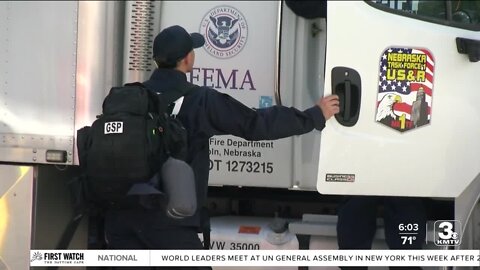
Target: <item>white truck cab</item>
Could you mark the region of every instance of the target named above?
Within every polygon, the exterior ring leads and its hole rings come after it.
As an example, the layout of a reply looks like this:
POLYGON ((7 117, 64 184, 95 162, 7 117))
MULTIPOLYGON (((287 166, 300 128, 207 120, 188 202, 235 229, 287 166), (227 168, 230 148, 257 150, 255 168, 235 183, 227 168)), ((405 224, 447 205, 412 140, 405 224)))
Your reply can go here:
MULTIPOLYGON (((340 96, 341 112, 327 122, 324 131, 273 141, 250 142, 233 136, 215 136, 210 141, 210 195, 208 207, 212 218, 212 249, 336 249, 336 207, 344 196, 357 195, 422 197, 430 202, 429 222, 442 219, 455 220, 461 223, 462 244, 451 248, 464 249, 479 249, 480 245, 480 113, 478 88, 480 69, 480 1, 318 1, 319 15, 307 18, 284 1, 128 1, 0 2, 0 191, 0 269, 28 269, 30 249, 53 249, 71 218, 72 211, 66 183, 79 172, 76 150, 76 130, 91 123, 101 111, 102 100, 112 86, 147 79, 154 69, 151 53, 153 38, 163 28, 177 24, 192 32, 204 34, 206 45, 196 51, 196 66, 187 77, 192 83, 213 88, 234 97, 250 107, 259 108, 281 105, 307 109, 324 95, 335 94, 340 96), (253 230, 258 234, 238 233, 253 230)), ((84 219, 69 248, 92 248, 91 237, 98 227, 84 219)), ((380 222, 374 247, 385 249, 380 222)), ((427 241, 425 248, 444 248, 427 241)))

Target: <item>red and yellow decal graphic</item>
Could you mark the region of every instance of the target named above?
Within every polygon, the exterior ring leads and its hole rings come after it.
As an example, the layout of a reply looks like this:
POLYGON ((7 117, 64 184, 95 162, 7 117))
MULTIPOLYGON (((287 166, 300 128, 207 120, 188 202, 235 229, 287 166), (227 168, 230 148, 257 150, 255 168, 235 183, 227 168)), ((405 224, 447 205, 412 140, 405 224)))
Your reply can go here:
POLYGON ((424 49, 390 47, 382 55, 380 61, 380 66, 377 101, 376 121, 401 132, 407 131, 430 123, 431 115, 433 86, 434 64, 434 60, 432 55, 429 51, 424 49))

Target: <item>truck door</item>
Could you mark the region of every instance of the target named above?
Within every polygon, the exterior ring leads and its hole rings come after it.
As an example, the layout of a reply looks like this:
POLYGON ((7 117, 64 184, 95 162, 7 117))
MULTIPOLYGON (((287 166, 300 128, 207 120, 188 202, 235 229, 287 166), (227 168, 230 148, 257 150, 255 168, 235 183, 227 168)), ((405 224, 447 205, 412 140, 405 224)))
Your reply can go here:
POLYGON ((480 166, 480 110, 478 104, 480 93, 478 89, 480 70, 480 1, 329 1, 327 19, 327 46, 325 76, 325 93, 339 94, 341 101, 341 112, 328 121, 321 138, 317 187, 319 192, 325 194, 379 195, 435 197, 456 197, 472 182, 479 178, 480 166))

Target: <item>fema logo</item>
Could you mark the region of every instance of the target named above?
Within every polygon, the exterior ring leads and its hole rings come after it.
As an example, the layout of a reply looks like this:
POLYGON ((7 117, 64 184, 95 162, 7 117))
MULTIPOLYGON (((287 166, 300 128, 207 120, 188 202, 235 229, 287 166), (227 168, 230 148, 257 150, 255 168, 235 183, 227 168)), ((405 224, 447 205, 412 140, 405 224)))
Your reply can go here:
POLYGON ((202 20, 200 28, 200 33, 205 37, 206 41, 204 47, 207 52, 211 55, 218 58, 225 59, 230 58, 238 54, 244 47, 247 39, 248 29, 246 21, 243 15, 235 8, 228 6, 217 6, 209 11, 202 20))

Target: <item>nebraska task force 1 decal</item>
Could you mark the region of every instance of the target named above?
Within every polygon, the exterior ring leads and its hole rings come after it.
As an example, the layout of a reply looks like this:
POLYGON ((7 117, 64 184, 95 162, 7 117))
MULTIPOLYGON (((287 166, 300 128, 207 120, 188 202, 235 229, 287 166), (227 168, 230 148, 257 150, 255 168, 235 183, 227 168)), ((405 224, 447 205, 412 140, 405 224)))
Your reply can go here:
POLYGON ((433 86, 434 64, 434 60, 432 55, 429 51, 424 49, 391 47, 384 51, 380 60, 380 66, 377 101, 376 121, 401 132, 407 131, 430 123, 431 115, 433 86))

